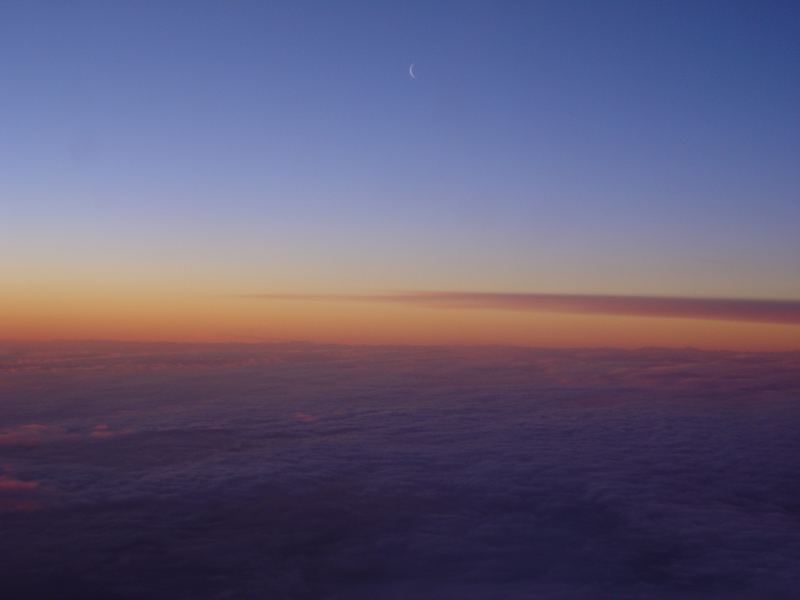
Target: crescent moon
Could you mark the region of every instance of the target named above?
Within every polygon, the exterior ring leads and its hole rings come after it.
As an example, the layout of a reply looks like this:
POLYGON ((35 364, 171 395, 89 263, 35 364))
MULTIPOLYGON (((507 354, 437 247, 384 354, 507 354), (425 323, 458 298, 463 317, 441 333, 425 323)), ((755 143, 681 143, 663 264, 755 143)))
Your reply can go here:
POLYGON ((409 67, 408 71, 411 79, 416 80, 416 75, 414 69, 416 64, 412 63, 409 67))

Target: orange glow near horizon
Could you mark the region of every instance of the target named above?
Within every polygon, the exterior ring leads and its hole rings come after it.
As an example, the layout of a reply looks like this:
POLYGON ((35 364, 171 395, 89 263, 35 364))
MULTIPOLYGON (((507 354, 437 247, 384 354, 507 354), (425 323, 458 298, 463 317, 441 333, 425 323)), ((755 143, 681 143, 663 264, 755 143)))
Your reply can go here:
POLYGON ((747 350, 800 350, 800 325, 641 316, 554 313, 483 308, 440 308, 407 304, 358 301, 249 300, 231 296, 194 294, 164 289, 156 293, 130 289, 94 290, 33 289, 17 289, 0 300, 0 338, 22 340, 87 339, 107 339, 141 341, 187 341, 208 342, 301 341, 366 344, 477 344, 555 347, 614 347, 629 348, 652 346, 747 350))

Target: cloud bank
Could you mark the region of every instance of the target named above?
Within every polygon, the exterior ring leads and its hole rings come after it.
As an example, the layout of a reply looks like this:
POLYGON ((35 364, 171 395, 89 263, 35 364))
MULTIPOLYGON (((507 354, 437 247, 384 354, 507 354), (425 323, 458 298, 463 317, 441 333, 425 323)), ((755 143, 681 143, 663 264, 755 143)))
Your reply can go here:
POLYGON ((477 309, 530 311, 564 313, 676 318, 787 324, 800 324, 800 300, 776 300, 602 295, 465 292, 426 291, 391 294, 259 294, 242 295, 243 298, 271 300, 312 300, 399 303, 416 305, 439 309, 477 309))
POLYGON ((0 530, 0 570, 5 594, 14 598, 193 599, 240 598, 386 600, 400 598, 529 599, 790 599, 800 590, 800 405, 800 353, 748 353, 683 350, 545 350, 525 348, 363 347, 310 344, 224 345, 98 343, 0 346, 0 530))

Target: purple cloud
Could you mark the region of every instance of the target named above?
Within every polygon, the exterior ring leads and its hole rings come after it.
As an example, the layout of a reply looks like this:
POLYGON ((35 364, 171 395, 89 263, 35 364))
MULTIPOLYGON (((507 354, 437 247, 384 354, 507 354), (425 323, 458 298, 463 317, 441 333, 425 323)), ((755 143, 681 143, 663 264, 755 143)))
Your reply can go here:
POLYGON ((800 301, 792 300, 672 297, 606 295, 464 292, 423 291, 419 292, 376 294, 252 294, 240 296, 244 298, 271 300, 310 300, 395 303, 411 304, 440 309, 476 309, 525 311, 698 319, 786 324, 800 324, 800 301))
POLYGON ((0 386, 6 444, 0 448, 0 575, 18 598, 355 598, 556 598, 583 599, 652 598, 656 600, 793 598, 800 584, 800 527, 798 521, 800 450, 800 353, 709 352, 693 350, 647 350, 354 346, 311 344, 109 344, 37 345, 2 351, 4 370, 0 386))

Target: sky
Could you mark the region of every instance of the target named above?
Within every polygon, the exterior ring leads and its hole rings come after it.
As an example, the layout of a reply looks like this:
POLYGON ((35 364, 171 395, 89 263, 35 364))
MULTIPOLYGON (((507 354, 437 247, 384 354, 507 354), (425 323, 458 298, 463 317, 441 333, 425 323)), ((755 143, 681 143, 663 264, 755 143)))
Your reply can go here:
POLYGON ((800 349, 800 68, 800 7, 794 2, 290 2, 4 2, 0 8, 0 107, 0 339, 306 340, 381 343, 479 343, 554 346, 692 346, 716 348, 800 349), (754 312, 719 309, 719 301, 769 301, 754 312), (416 303, 420 295, 460 294, 456 303, 416 303), (656 314, 636 301, 654 296, 673 303, 656 314), (685 301, 714 299, 698 313, 686 315, 685 301), (535 301, 507 303, 513 294, 530 295, 535 301), (752 318, 775 309, 783 318, 752 318))

